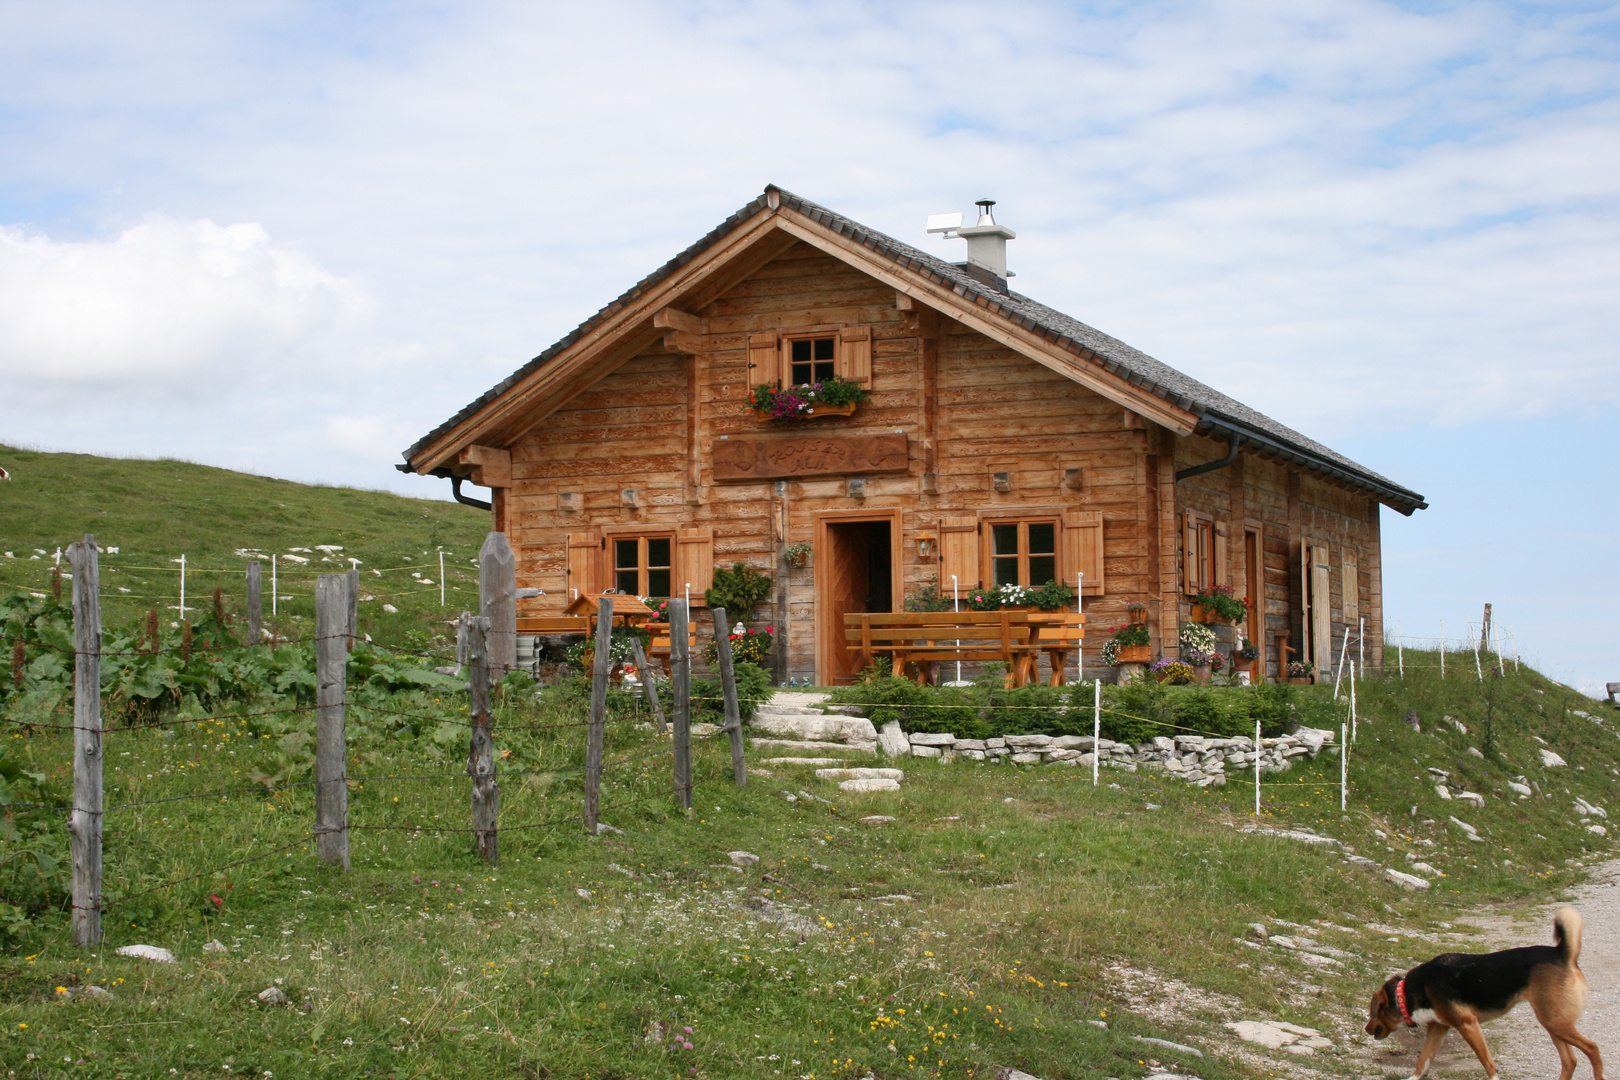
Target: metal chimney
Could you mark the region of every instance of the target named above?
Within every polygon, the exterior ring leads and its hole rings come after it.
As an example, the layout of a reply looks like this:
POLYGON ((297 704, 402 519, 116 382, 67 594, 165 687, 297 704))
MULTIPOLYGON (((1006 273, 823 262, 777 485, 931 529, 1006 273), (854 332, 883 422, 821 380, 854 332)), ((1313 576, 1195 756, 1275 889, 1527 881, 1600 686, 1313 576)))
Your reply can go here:
POLYGON ((1007 278, 1014 276, 1007 270, 1006 242, 1017 237, 1014 231, 995 222, 992 212, 995 200, 984 198, 975 202, 980 211, 975 226, 962 227, 962 214, 931 215, 928 221, 928 231, 940 233, 947 237, 959 236, 968 242, 967 261, 964 265, 976 278, 985 279, 1003 291, 1007 290, 1007 278))

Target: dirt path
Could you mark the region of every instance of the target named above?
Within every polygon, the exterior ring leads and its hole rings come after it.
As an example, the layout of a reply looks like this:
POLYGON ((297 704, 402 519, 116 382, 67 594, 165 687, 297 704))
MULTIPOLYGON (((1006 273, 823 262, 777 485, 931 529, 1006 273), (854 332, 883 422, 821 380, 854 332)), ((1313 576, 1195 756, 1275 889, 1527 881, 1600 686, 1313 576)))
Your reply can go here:
MULTIPOLYGON (((1581 966, 1588 980, 1590 997, 1578 1029, 1598 1044, 1611 1069, 1620 1067, 1620 860, 1597 867, 1591 880, 1577 889, 1575 906, 1582 914, 1584 926, 1581 966)), ((1502 1078, 1557 1077, 1559 1068, 1556 1051, 1527 1005, 1521 1005, 1508 1016, 1485 1028, 1502 1078)), ((1471 920, 1489 930, 1498 940, 1498 947, 1551 942, 1551 914, 1558 905, 1548 905, 1535 918, 1515 925, 1509 921, 1471 920)), ((1589 1075, 1585 1056, 1577 1056, 1576 1078, 1589 1075)))

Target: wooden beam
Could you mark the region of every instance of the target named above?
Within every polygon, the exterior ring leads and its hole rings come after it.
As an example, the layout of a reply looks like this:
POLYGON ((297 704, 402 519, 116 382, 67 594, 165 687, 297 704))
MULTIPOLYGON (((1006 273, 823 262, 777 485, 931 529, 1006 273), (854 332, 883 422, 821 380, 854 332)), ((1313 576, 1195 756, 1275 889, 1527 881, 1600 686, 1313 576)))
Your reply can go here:
POLYGON ((695 355, 703 351, 703 340, 700 335, 680 330, 666 330, 663 334, 663 345, 666 351, 686 355, 695 355))
POLYGON ((779 227, 817 248, 842 259, 885 284, 939 310, 972 329, 1181 435, 1192 434, 1198 419, 1194 414, 1087 362, 1083 358, 1005 322, 951 291, 893 264, 847 238, 832 233, 810 219, 784 207, 779 213, 779 227))
POLYGON ((653 319, 653 324, 656 328, 683 331, 696 335, 704 334, 704 320, 698 316, 668 306, 655 313, 653 319))
POLYGON ((508 450, 484 445, 474 444, 462 448, 457 457, 457 464, 471 467, 470 480, 474 485, 492 488, 506 488, 511 486, 511 456, 508 450))

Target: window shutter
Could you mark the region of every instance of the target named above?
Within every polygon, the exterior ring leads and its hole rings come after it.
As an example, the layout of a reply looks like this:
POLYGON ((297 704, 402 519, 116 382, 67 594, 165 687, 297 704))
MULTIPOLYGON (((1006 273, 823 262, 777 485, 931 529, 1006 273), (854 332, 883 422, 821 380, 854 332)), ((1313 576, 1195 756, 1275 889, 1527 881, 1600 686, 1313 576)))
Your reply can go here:
POLYGON ((957 578, 955 585, 959 591, 965 592, 978 588, 981 577, 978 520, 975 515, 942 516, 939 527, 941 559, 939 592, 943 596, 952 596, 952 574, 957 578))
POLYGON ((870 327, 846 327, 841 331, 842 365, 842 377, 848 380, 861 383, 870 389, 872 373, 872 342, 870 327))
POLYGON ((1063 516, 1064 571, 1066 582, 1073 582, 1078 574, 1083 573, 1083 596, 1099 596, 1104 594, 1103 522, 1101 512, 1067 512, 1063 516))
POLYGON ((703 594, 712 587, 714 562, 712 529, 706 526, 688 526, 676 531, 675 578, 671 584, 672 594, 683 597, 689 583, 691 606, 698 607, 706 604, 703 594))
POLYGON ((565 605, 572 602, 578 595, 600 592, 602 588, 601 575, 603 538, 600 532, 568 533, 567 540, 567 587, 569 591, 564 601, 565 605))
POLYGON ((778 357, 778 336, 774 333, 751 334, 748 340, 747 358, 748 362, 748 385, 750 393, 758 386, 778 383, 780 376, 778 357))
POLYGON ((1196 515, 1188 510, 1184 515, 1183 560, 1183 590, 1185 594, 1194 595, 1200 591, 1199 571, 1198 524, 1196 515))
POLYGON ((1224 521, 1215 521, 1214 526, 1214 585, 1221 586, 1230 585, 1229 550, 1229 524, 1224 521))

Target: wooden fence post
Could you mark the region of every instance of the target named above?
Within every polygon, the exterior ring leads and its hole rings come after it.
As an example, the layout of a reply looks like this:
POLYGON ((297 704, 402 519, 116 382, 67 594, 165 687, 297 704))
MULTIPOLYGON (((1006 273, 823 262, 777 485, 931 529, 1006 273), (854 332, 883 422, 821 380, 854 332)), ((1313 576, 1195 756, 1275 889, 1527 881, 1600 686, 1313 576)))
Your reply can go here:
POLYGON ((674 782, 684 810, 690 813, 693 803, 693 788, 691 767, 689 617, 687 601, 672 599, 668 605, 671 639, 671 675, 674 740, 674 782))
POLYGON ((317 851, 322 862, 340 864, 346 872, 349 868, 347 809, 345 711, 349 574, 323 574, 318 576, 316 596, 317 695, 316 824, 317 851))
POLYGON ((262 639, 262 572, 260 564, 256 559, 246 564, 246 580, 247 598, 246 602, 247 624, 247 645, 258 645, 262 639))
POLYGON ((487 646, 490 622, 486 617, 467 619, 466 626, 468 682, 471 721, 468 772, 472 779, 471 804, 474 836, 480 853, 489 865, 498 865, 497 817, 499 794, 491 728, 490 685, 487 646))
POLYGON ((724 728, 729 738, 736 787, 746 787, 747 777, 739 706, 735 680, 727 612, 724 607, 715 607, 713 613, 718 665, 721 677, 724 705, 724 728))
POLYGON ((72 571, 72 607, 75 633, 74 698, 74 806, 69 821, 72 870, 72 927, 76 945, 89 948, 101 940, 103 773, 102 723, 100 700, 101 615, 99 601, 99 564, 94 536, 86 535, 83 542, 71 544, 68 550, 72 571))
POLYGON ((647 661, 640 639, 632 637, 633 661, 646 698, 659 732, 667 733, 669 729, 663 714, 661 704, 653 678, 652 670, 647 661))
POLYGON ((599 794, 602 766, 606 698, 611 666, 611 639, 613 600, 611 596, 602 596, 599 601, 596 630, 587 744, 584 822, 587 832, 593 836, 599 833, 599 794))
POLYGON ((359 575, 357 567, 353 567, 345 576, 348 592, 346 618, 346 652, 353 652, 358 630, 359 575))
POLYGON ((515 556, 504 532, 489 532, 481 549, 479 559, 480 614, 491 620, 488 642, 488 651, 492 682, 497 682, 516 667, 516 637, 515 556))

